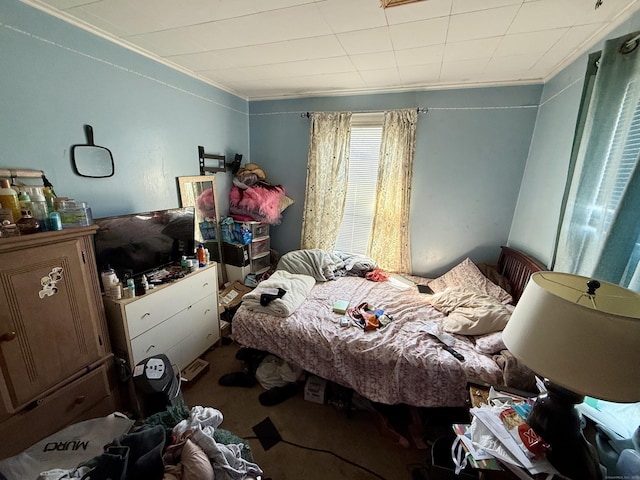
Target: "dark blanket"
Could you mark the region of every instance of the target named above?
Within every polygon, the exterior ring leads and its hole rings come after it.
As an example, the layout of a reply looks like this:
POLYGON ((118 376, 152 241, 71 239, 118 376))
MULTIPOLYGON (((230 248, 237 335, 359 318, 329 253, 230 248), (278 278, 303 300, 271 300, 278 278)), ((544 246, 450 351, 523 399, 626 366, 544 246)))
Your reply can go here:
POLYGON ((498 354, 494 355, 493 358, 503 371, 503 380, 505 385, 509 387, 514 388, 528 392, 537 392, 535 377, 535 373, 518 360, 512 353, 505 349, 498 354))

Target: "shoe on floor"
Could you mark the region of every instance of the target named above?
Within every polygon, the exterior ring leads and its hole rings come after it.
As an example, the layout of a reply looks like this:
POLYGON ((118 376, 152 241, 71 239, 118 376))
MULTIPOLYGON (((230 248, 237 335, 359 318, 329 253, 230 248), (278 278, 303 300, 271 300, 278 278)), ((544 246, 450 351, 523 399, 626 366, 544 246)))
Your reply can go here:
POLYGON ((300 390, 301 386, 294 382, 278 387, 274 387, 260 394, 259 399, 260 403, 265 406, 271 406, 276 405, 296 395, 300 390))
POLYGON ((264 358, 268 353, 264 351, 248 347, 242 347, 235 353, 235 358, 238 360, 247 362, 252 361, 257 361, 258 365, 264 358))

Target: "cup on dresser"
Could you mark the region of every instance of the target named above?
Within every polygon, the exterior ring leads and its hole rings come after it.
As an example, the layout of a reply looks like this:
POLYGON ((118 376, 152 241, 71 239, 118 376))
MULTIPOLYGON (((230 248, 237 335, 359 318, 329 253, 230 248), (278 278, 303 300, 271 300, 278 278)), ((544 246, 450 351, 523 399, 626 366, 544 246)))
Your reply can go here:
POLYGON ((118 283, 114 285, 110 285, 107 289, 107 293, 106 291, 107 296, 113 299, 118 299, 122 298, 122 287, 120 283, 118 283))

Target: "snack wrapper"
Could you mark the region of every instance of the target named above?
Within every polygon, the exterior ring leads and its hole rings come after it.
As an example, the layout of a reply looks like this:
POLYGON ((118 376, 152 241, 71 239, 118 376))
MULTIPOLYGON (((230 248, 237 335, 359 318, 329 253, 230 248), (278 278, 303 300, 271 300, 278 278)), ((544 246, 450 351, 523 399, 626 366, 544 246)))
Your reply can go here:
POLYGON ((499 413, 499 417, 502 422, 520 448, 528 458, 537 459, 543 456, 549 445, 529 426, 513 407, 507 407, 499 413))

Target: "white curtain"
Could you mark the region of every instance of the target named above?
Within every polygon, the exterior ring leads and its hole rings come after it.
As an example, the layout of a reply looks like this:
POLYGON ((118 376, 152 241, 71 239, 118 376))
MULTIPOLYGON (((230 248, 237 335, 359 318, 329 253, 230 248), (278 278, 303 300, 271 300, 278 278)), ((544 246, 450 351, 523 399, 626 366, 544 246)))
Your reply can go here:
POLYGON ((409 221, 410 199, 415 146, 417 115, 417 109, 386 111, 384 117, 377 185, 377 191, 375 211, 369 246, 369 256, 375 260, 380 268, 390 272, 411 273, 411 262, 409 221))
POLYGON ((310 132, 310 145, 308 157, 306 188, 306 195, 303 216, 301 249, 316 249, 333 250, 337 238, 343 215, 348 178, 351 112, 335 112, 327 113, 321 112, 312 114, 310 132))

